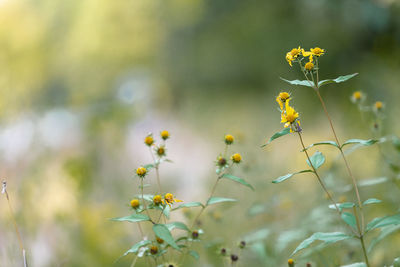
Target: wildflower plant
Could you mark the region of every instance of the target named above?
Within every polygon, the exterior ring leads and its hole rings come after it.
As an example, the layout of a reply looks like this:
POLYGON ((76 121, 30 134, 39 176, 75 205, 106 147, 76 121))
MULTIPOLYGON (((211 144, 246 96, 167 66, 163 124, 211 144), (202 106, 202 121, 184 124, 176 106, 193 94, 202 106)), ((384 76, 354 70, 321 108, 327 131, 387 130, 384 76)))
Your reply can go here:
MULTIPOLYGON (((131 266, 135 265, 138 258, 144 257, 146 262, 146 266, 180 266, 185 263, 185 256, 189 255, 196 259, 199 259, 199 253, 193 248, 195 243, 202 242, 204 231, 200 226, 200 217, 209 206, 227 202, 235 202, 237 199, 214 196, 218 184, 221 179, 225 179, 230 180, 254 190, 252 186, 243 179, 232 174, 235 165, 240 164, 243 160, 240 153, 234 153, 229 157, 229 147, 233 145, 234 141, 234 137, 229 134, 224 137, 225 148, 224 153, 217 158, 216 167, 216 177, 214 185, 209 196, 205 202, 185 202, 175 197, 174 193, 162 191, 159 169, 160 164, 171 161, 166 158, 166 141, 171 137, 168 131, 160 132, 161 144, 157 143, 152 134, 147 135, 144 140, 145 145, 149 147, 153 162, 139 167, 135 171, 137 179, 139 191, 130 202, 130 206, 133 212, 132 215, 111 219, 115 221, 124 221, 137 223, 141 239, 122 255, 125 256, 131 254, 135 255, 131 266), (177 221, 170 221, 170 216, 172 212, 186 211, 187 209, 196 207, 200 208, 192 221, 189 217, 189 222, 177 221), (158 190, 152 194, 145 194, 145 188, 150 188, 150 186, 146 186, 144 182, 154 169, 157 180, 157 184, 158 190), (144 224, 152 226, 152 232, 145 234, 144 224), (170 259, 174 259, 171 263, 170 259)), ((238 262, 239 256, 231 254, 232 262, 238 262)), ((241 249, 243 249, 246 243, 241 243, 241 249)))
MULTIPOLYGON (((318 232, 313 234, 298 245, 291 255, 293 256, 302 250, 310 246, 313 242, 318 240, 328 244, 349 239, 355 239, 359 240, 359 250, 363 260, 364 261, 350 266, 371 266, 369 260, 368 254, 372 248, 367 249, 365 240, 365 236, 375 229, 381 228, 387 226, 400 224, 400 213, 383 217, 372 219, 369 223, 365 223, 364 207, 373 204, 380 203, 380 200, 372 198, 362 201, 360 193, 359 186, 351 167, 346 157, 345 148, 352 146, 352 151, 364 146, 369 146, 386 141, 385 138, 364 140, 362 139, 351 139, 341 143, 336 133, 334 125, 326 106, 325 102, 320 93, 320 88, 328 84, 335 84, 344 82, 356 76, 358 73, 338 77, 334 79, 330 79, 320 80, 319 64, 320 58, 326 54, 325 49, 317 47, 311 49, 307 51, 300 46, 286 53, 286 60, 291 67, 298 66, 305 80, 289 80, 281 78, 284 81, 292 85, 303 86, 313 89, 321 104, 323 111, 330 126, 334 140, 322 141, 306 145, 302 137, 303 131, 300 125, 300 114, 293 108, 290 94, 286 92, 281 92, 276 99, 279 105, 281 119, 281 123, 284 123, 284 129, 274 134, 263 147, 267 145, 274 140, 291 133, 297 135, 301 146, 301 150, 305 155, 306 161, 310 168, 281 176, 272 181, 276 184, 287 180, 298 174, 307 173, 314 175, 330 202, 329 208, 334 209, 343 225, 348 231, 342 232, 318 232), (355 203, 351 202, 337 202, 333 193, 327 187, 324 181, 322 174, 319 169, 325 162, 326 158, 321 152, 317 151, 311 155, 310 152, 311 148, 322 145, 329 146, 336 148, 342 159, 349 178, 352 184, 352 189, 357 200, 355 203)), ((365 95, 359 91, 355 91, 351 97, 351 101, 359 106, 361 111, 372 110, 376 121, 382 117, 382 111, 384 106, 382 102, 376 102, 371 108, 365 109, 364 107, 365 95)), ((294 267, 294 260, 289 258, 288 265, 294 267)), ((386 237, 381 234, 380 239, 386 237)))

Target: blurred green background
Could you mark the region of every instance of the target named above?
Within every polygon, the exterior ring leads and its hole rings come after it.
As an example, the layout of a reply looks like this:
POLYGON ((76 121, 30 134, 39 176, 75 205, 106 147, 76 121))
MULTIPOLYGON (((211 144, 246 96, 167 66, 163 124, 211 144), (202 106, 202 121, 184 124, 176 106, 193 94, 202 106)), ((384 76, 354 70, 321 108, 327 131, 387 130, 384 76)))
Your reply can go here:
MULTIPOLYGON (((242 153, 245 162, 237 172, 258 188, 254 194, 227 182, 219 187, 217 194, 239 198, 239 204, 216 207, 209 215, 219 212, 218 219, 204 215, 204 226, 208 247, 197 246, 201 256, 198 266, 218 266, 222 264, 211 241, 233 247, 247 234, 261 229, 257 245, 243 253, 243 262, 252 266, 283 266, 296 244, 316 230, 327 231, 340 227, 326 206, 328 202, 315 180, 308 174, 281 185, 270 184, 273 178, 305 167, 298 140, 291 135, 263 150, 259 146, 281 128, 275 97, 282 89, 293 94, 293 104, 300 113, 306 143, 333 139, 317 98, 312 90, 288 85, 278 78, 302 79, 299 69, 288 65, 285 59, 286 52, 299 45, 305 48, 320 46, 328 52, 320 59, 320 74, 323 79, 358 72, 357 77, 344 84, 326 86, 322 92, 342 140, 353 138, 370 138, 370 120, 363 118, 349 99, 353 91, 362 90, 370 103, 381 99, 385 104, 385 133, 399 134, 400 66, 400 2, 395 0, 284 0, 280 1, 142 0, 0 0, 0 145, 1 177, 6 178, 11 199, 22 234, 31 266, 129 266, 132 256, 114 262, 140 238, 135 224, 112 222, 107 219, 130 214, 129 201, 138 191, 133 169, 152 160, 142 140, 150 131, 157 135, 164 128, 172 132, 167 154, 175 163, 161 166, 162 184, 180 199, 187 201, 205 201, 214 178, 214 160, 224 148, 223 135, 231 132, 239 142, 233 149, 242 153)), ((21 266, 20 253, 5 197, 0 198, 0 266, 21 266)), ((350 154, 350 160, 358 179, 394 175, 383 163, 375 146, 350 154)), ((335 266, 360 259, 358 245, 350 242, 320 251, 305 258, 322 266, 335 266)), ((384 184, 361 191, 362 198, 377 197, 386 203, 370 209, 377 216, 395 213, 399 208, 400 190, 391 184, 384 184)), ((330 190, 352 201, 353 194, 343 189, 348 182, 340 160, 335 164, 337 153, 331 149, 320 148, 330 157, 324 169, 330 190), (328 171, 330 166, 337 166, 335 172, 328 171)), ((399 234, 381 243, 371 255, 375 267, 388 264, 398 255, 399 234)), ((196 266, 195 261, 188 261, 188 266, 196 266)), ((155 187, 146 189, 150 194, 155 187)))

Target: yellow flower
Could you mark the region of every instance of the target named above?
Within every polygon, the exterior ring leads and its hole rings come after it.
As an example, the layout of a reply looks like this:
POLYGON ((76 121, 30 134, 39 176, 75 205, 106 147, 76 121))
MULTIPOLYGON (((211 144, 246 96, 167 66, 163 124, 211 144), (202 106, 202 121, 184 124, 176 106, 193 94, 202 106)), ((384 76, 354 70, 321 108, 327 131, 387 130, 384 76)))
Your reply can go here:
POLYGON ((140 201, 137 199, 132 199, 130 203, 132 208, 136 209, 137 208, 140 206, 140 201))
POLYGON ((232 144, 234 141, 234 137, 232 135, 228 134, 226 135, 225 136, 225 143, 228 145, 232 144))
POLYGON ((288 261, 288 265, 289 267, 293 267, 294 265, 294 260, 293 259, 289 259, 288 261))
POLYGON ((289 51, 286 55, 286 59, 290 66, 292 66, 292 61, 296 60, 295 59, 291 54, 289 51))
POLYGON ((277 101, 279 105, 281 110, 283 110, 283 106, 285 103, 285 102, 290 100, 290 94, 286 92, 282 92, 276 97, 276 101, 277 101))
POLYGON ((164 243, 164 240, 158 237, 156 237, 156 239, 157 243, 162 244, 164 243))
POLYGON ((160 155, 160 157, 165 155, 165 148, 164 146, 160 146, 156 148, 156 152, 159 157, 160 155))
POLYGON ((381 110, 383 107, 383 103, 380 101, 376 101, 378 102, 375 102, 374 106, 376 110, 381 110))
POLYGON ((143 167, 140 167, 136 169, 136 172, 139 177, 144 177, 146 175, 147 171, 147 169, 143 167))
POLYGON ((149 134, 149 135, 145 137, 144 143, 149 146, 151 146, 154 142, 154 140, 151 134, 149 134))
POLYGON ((293 48, 290 52, 290 53, 293 58, 297 58, 300 54, 302 51, 301 47, 300 46, 297 48, 293 48))
POLYGON ((155 195, 153 198, 153 203, 156 205, 158 205, 162 203, 162 196, 160 195, 155 195))
POLYGON ((312 52, 308 51, 306 51, 303 49, 301 50, 303 57, 307 57, 312 56, 312 52))
POLYGON ((160 133, 160 134, 163 140, 167 140, 170 136, 169 132, 166 130, 165 130, 160 133))
POLYGON ((313 55, 318 57, 324 54, 325 52, 325 50, 318 47, 314 47, 316 48, 311 48, 310 50, 313 55))
MULTIPOLYGON (((300 131, 299 130, 297 127, 301 126, 298 120, 299 115, 294 109, 294 108, 289 106, 288 101, 286 104, 286 110, 281 115, 281 123, 285 123, 284 126, 286 128, 290 126, 296 122, 298 124, 294 125, 296 126, 296 131, 300 131)), ((292 131, 292 126, 291 128, 291 133, 292 131)))
POLYGON ((357 102, 361 100, 363 96, 361 92, 359 91, 355 91, 352 96, 352 98, 353 102, 357 102))
POLYGON ((314 64, 310 61, 311 62, 307 62, 305 65, 305 69, 309 71, 313 70, 314 66, 314 64))
POLYGON ((173 204, 175 202, 183 202, 182 200, 176 199, 174 198, 173 194, 169 193, 167 193, 166 195, 165 193, 164 199, 161 201, 165 204, 168 204, 171 208, 171 204, 173 204))
POLYGON ((232 155, 231 158, 234 163, 240 163, 242 159, 241 155, 238 153, 236 153, 232 155))

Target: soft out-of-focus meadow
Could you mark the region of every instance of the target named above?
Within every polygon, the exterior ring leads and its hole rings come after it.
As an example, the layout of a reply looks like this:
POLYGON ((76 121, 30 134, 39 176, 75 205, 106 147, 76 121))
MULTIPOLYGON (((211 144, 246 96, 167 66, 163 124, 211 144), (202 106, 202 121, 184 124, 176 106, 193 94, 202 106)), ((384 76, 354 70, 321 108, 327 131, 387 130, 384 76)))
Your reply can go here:
MULTIPOLYGON (((206 211, 201 220, 205 241, 198 244, 199 262, 188 258, 186 266, 223 266, 217 251, 223 245, 238 251, 237 244, 244 238, 256 240, 255 245, 241 252, 240 264, 251 266, 284 266, 295 247, 314 232, 341 229, 333 211, 328 209, 329 203, 313 176, 306 174, 276 185, 270 182, 278 176, 306 168, 305 159, 297 139, 289 134, 263 149, 259 148, 271 135, 282 128, 275 98, 281 89, 291 92, 301 119, 305 142, 309 144, 333 138, 317 98, 310 88, 289 86, 278 78, 298 79, 302 73, 285 62, 285 53, 294 47, 323 47, 327 51, 320 63, 320 75, 326 79, 359 71, 358 76, 343 84, 325 86, 322 92, 341 139, 372 138, 370 117, 361 114, 349 98, 355 90, 363 91, 371 105, 378 100, 385 103, 384 134, 400 134, 399 113, 400 85, 400 2, 393 0, 210 1, 88 0, 83 1, 25 0, 0 0, 0 171, 2 179, 6 179, 11 202, 31 266, 130 266, 133 255, 116 260, 140 238, 137 225, 127 222, 115 222, 108 219, 131 214, 129 202, 138 191, 134 168, 152 161, 148 150, 142 141, 150 131, 156 135, 166 128, 171 134, 166 153, 173 163, 166 163, 159 167, 163 186, 185 202, 206 200, 215 177, 215 160, 224 149, 223 136, 229 132, 238 140, 232 149, 241 152, 244 161, 235 172, 256 187, 255 192, 226 181, 219 183, 217 195, 239 199, 237 203, 216 205, 206 211)), ((344 242, 314 251, 305 251, 296 256, 300 262, 311 262, 317 266, 335 266, 362 260, 361 255, 352 242, 344 242)), ((0 196, 0 266, 22 266, 18 241, 4 194, 0 196)), ((394 173, 384 163, 376 146, 368 146, 347 156, 358 180, 380 177, 393 178, 394 173)), ((399 211, 400 196, 399 181, 361 188, 361 198, 380 198, 383 203, 368 207, 367 220, 399 211)), ((354 194, 345 188, 350 184, 337 152, 329 147, 319 147, 328 158, 321 171, 329 189, 344 200, 354 201, 354 194)), ((389 265, 399 256, 400 232, 396 232, 378 244, 370 254, 371 266, 389 265)), ((390 144, 382 144, 382 148, 393 161, 399 162, 399 156, 390 144)), ((156 188, 155 176, 152 172, 147 178, 153 186, 145 189, 149 193, 156 188)), ((181 212, 175 212, 173 218, 185 220, 181 212)), ((146 261, 139 259, 136 266, 146 266, 146 261)))

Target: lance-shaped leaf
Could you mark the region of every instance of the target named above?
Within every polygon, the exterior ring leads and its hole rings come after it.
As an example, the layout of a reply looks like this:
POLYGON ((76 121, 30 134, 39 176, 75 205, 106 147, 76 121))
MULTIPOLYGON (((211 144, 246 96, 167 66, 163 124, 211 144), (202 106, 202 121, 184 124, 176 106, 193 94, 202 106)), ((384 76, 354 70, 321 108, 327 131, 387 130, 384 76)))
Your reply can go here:
POLYGON ((223 174, 221 178, 224 178, 229 179, 236 182, 248 187, 254 191, 254 190, 253 186, 248 183, 243 179, 230 174, 223 174))
POLYGON ((367 186, 372 186, 378 184, 384 183, 388 181, 389 179, 386 177, 376 177, 378 178, 373 178, 360 181, 358 184, 358 185, 362 187, 367 186))
POLYGON ((347 212, 343 212, 341 215, 342 219, 350 226, 354 228, 356 228, 356 220, 355 216, 351 213, 347 212))
POLYGON ((291 173, 281 176, 276 179, 271 182, 273 183, 279 183, 284 181, 288 179, 297 174, 313 172, 312 170, 303 170, 298 172, 292 173, 291 173))
POLYGON ((325 162, 325 158, 323 154, 321 152, 317 151, 310 157, 310 161, 307 158, 307 162, 310 167, 312 166, 310 165, 314 166, 315 169, 317 169, 325 162), (309 162, 311 161, 311 163, 309 162))
POLYGON ((318 241, 322 241, 327 244, 333 243, 347 239, 352 238, 352 237, 340 232, 336 232, 328 233, 316 232, 318 233, 315 233, 310 237, 301 242, 300 244, 295 250, 292 254, 293 255, 299 251, 303 249, 308 247, 310 245, 315 241, 320 240, 318 241))
MULTIPOLYGON (((307 150, 312 147, 320 145, 329 145, 333 146, 337 148, 339 148, 339 147, 336 142, 332 141, 323 141, 315 143, 314 143, 306 147, 305 150, 307 150)), ((305 149, 301 150, 304 151, 304 150, 305 149)))
POLYGON ((350 139, 343 143, 341 147, 343 148, 344 146, 352 144, 355 144, 363 146, 369 146, 374 144, 378 142, 378 140, 374 139, 365 140, 361 139, 350 139))
POLYGON ((314 88, 315 86, 311 81, 305 80, 288 80, 281 77, 280 78, 280 79, 292 85, 296 85, 309 87, 314 88))
POLYGON ((164 224, 154 224, 153 226, 153 230, 156 236, 162 239, 172 247, 178 250, 180 250, 180 249, 176 243, 169 230, 164 224))
POLYGON ((150 221, 150 219, 147 215, 143 214, 134 214, 125 217, 113 218, 110 220, 117 221, 124 221, 135 222, 146 221, 150 221))
POLYGON ((198 202, 189 202, 182 204, 172 210, 176 210, 182 208, 197 207, 202 206, 200 207, 204 207, 204 205, 202 203, 198 202))
POLYGON ((180 222, 172 222, 164 225, 169 229, 167 230, 171 231, 176 228, 177 229, 186 230, 184 231, 189 231, 189 229, 184 223, 180 222))
POLYGON ((375 198, 371 198, 366 200, 363 202, 363 205, 374 204, 383 202, 380 200, 375 198))
POLYGON ((335 79, 329 79, 323 80, 318 83, 319 88, 320 87, 327 84, 334 83, 341 83, 346 81, 358 75, 358 73, 356 73, 352 74, 343 76, 340 76, 335 79))
MULTIPOLYGON (((350 202, 346 202, 342 203, 336 203, 336 204, 340 211, 342 211, 344 209, 349 209, 355 207, 353 206, 357 206, 354 203, 350 202)), ((329 204, 329 208, 332 209, 336 209, 335 205, 331 204, 330 206, 329 204)))
POLYGON ((366 231, 369 231, 378 228, 390 225, 396 225, 400 224, 400 214, 394 214, 396 215, 387 216, 373 219, 370 223, 367 224, 366 231))
POLYGON ((230 198, 216 197, 212 197, 207 201, 207 205, 209 205, 225 202, 233 202, 237 201, 237 200, 230 198))
POLYGON ((358 262, 360 263, 355 263, 347 265, 343 265, 340 267, 367 267, 367 265, 363 262, 358 262))
POLYGON ((125 252, 123 256, 125 256, 129 254, 130 253, 137 253, 141 247, 151 244, 151 241, 149 240, 143 240, 133 245, 129 250, 125 252))
POLYGON ((261 147, 265 147, 266 146, 274 140, 285 135, 286 135, 290 133, 290 128, 285 128, 281 131, 276 133, 271 137, 267 143, 261 146, 261 147))

